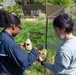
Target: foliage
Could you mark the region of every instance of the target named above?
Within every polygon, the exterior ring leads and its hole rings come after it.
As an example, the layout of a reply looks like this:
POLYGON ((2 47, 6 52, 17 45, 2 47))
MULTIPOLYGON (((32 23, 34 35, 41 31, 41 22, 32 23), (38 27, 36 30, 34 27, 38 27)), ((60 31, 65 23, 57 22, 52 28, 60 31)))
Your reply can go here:
POLYGON ((76 0, 72 0, 75 2, 76 4, 76 0))
POLYGON ((30 38, 32 42, 33 40, 33 46, 34 46, 38 43, 42 43, 44 46, 45 40, 45 26, 43 22, 43 24, 38 22, 34 22, 24 21, 24 20, 20 23, 22 23, 22 29, 20 33, 20 35, 19 33, 16 37, 16 42, 26 41, 24 40, 26 40, 28 35, 27 36, 28 31, 30 34, 30 38), (21 36, 21 37, 18 36, 22 35, 21 36), (38 37, 39 40, 37 40, 38 37), (26 39, 21 39, 24 38, 26 39), (19 41, 18 39, 19 37, 19 41))
POLYGON ((15 0, 16 4, 17 4, 21 5, 23 0, 15 0))
POLYGON ((19 15, 22 11, 21 6, 18 4, 14 4, 13 6, 9 6, 5 8, 6 11, 10 13, 14 13, 18 15, 19 16, 21 15, 19 15))
POLYGON ((47 0, 47 2, 52 3, 51 0, 47 0))
POLYGON ((52 4, 56 4, 60 5, 69 6, 74 3, 74 0, 49 0, 52 4))
POLYGON ((0 0, 0 2, 5 2, 7 0, 0 0))
POLYGON ((31 4, 43 4, 44 2, 44 0, 31 0, 31 4))

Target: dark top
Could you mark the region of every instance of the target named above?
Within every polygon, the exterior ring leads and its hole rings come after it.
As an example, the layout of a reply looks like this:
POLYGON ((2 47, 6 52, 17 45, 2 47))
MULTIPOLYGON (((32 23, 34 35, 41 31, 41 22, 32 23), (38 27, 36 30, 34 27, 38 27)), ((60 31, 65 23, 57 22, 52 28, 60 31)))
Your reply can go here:
POLYGON ((13 36, 12 36, 4 30, 4 32, 3 30, 0 34, 0 74, 5 75, 24 75, 24 70, 25 70, 30 67, 37 58, 38 54, 38 52, 34 47, 32 50, 29 54, 26 54, 24 50, 21 49, 20 45, 17 45, 15 41, 14 40, 13 36))

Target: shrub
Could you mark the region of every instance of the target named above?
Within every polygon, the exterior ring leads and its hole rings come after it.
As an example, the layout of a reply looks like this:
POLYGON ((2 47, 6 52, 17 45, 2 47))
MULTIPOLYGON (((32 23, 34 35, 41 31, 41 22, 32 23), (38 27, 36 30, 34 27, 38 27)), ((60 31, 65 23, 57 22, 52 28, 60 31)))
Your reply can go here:
POLYGON ((57 4, 60 5, 69 6, 73 4, 74 2, 74 0, 51 0, 49 1, 53 4, 57 4))

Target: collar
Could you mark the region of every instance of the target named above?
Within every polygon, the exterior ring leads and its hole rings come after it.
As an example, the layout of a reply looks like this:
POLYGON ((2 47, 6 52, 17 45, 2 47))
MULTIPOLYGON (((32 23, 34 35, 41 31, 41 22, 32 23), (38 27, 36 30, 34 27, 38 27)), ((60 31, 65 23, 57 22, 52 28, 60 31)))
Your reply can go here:
POLYGON ((73 36, 64 40, 64 42, 70 39, 75 38, 74 34, 73 36))
POLYGON ((11 35, 5 30, 1 31, 5 33, 13 39, 15 38, 11 35))

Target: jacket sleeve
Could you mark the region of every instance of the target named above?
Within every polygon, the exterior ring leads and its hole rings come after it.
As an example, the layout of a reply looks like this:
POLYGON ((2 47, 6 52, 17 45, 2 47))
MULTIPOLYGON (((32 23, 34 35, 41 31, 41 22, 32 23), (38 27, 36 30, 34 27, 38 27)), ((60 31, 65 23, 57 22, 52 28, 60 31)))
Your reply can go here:
POLYGON ((53 64, 49 64, 48 62, 47 67, 47 68, 51 70, 52 72, 56 74, 60 74, 64 72, 67 67, 69 66, 70 62, 69 58, 66 54, 60 53, 57 57, 56 55, 55 63, 53 64))
POLYGON ((68 66, 69 68, 71 58, 71 54, 68 47, 64 47, 62 48, 58 51, 56 55, 54 64, 49 64, 48 62, 47 67, 47 68, 51 70, 53 73, 58 74, 62 74, 66 72, 64 71, 68 68, 69 70, 68 66))
POLYGON ((28 55, 24 50, 22 50, 20 46, 16 44, 9 44, 8 47, 6 46, 8 45, 4 46, 7 47, 7 48, 6 48, 10 58, 11 58, 13 62, 14 62, 20 67, 25 70, 26 69, 30 67, 37 58, 38 56, 38 52, 34 47, 28 55))

